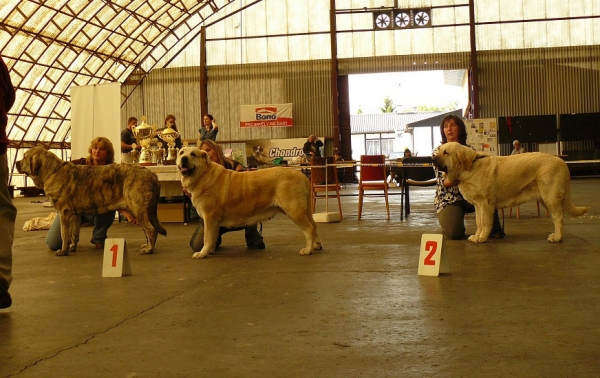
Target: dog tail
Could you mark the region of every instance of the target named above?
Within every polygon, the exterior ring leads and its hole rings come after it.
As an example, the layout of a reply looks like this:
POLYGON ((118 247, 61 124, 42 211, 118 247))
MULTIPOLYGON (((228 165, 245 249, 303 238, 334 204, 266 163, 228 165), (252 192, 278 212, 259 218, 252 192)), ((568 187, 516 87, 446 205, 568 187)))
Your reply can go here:
POLYGON ((570 186, 567 182, 566 189, 564 193, 562 206, 564 211, 566 211, 570 216, 574 217, 578 217, 583 215, 591 208, 589 207, 576 206, 572 204, 570 193, 570 186))
POLYGON ((590 208, 590 207, 575 206, 570 203, 569 203, 567 209, 566 207, 566 211, 573 217, 576 217, 584 215, 590 208))
POLYGON ((573 217, 576 217, 584 215, 590 208, 591 207, 576 206, 572 204, 570 197, 570 193, 567 193, 567 196, 564 198, 563 209, 573 217))
POLYGON ((150 215, 149 220, 152 225, 156 230, 158 233, 164 236, 167 236, 167 232, 160 221, 159 220, 157 216, 157 215, 156 211, 155 213, 150 215))
POLYGON ((164 228, 160 222, 160 221, 157 220, 156 224, 154 225, 158 233, 164 236, 167 236, 167 232, 165 228, 164 228))

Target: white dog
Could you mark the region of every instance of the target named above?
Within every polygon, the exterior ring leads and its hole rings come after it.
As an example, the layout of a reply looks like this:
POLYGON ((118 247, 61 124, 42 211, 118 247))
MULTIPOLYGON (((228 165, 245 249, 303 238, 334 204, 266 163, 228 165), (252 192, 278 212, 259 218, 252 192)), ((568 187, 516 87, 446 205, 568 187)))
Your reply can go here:
POLYGON ((220 226, 231 228, 250 226, 274 217, 277 213, 284 213, 302 230, 306 239, 306 246, 299 251, 301 255, 311 254, 314 249, 322 249, 322 244, 312 215, 310 182, 301 171, 290 168, 275 167, 246 172, 238 172, 226 169, 222 166, 211 161, 207 153, 195 147, 184 147, 178 152, 177 165, 182 177, 182 185, 192 196, 192 202, 204 222, 204 245, 202 250, 193 254, 193 258, 203 258, 214 251, 218 236, 220 226))
POLYGON ((564 161, 556 156, 538 152, 504 156, 492 156, 479 152, 455 142, 450 142, 441 146, 438 155, 433 158, 433 164, 447 174, 448 179, 459 182, 459 189, 464 198, 475 206, 477 229, 476 234, 469 237, 471 242, 482 243, 487 240, 492 227, 494 210, 514 206, 534 200, 540 201, 552 215, 555 231, 547 237, 549 242, 558 242, 562 240, 563 224, 563 210, 574 216, 580 216, 586 213, 589 207, 578 207, 571 204, 570 191, 570 173, 564 161))
POLYGON ((264 155, 264 150, 262 146, 254 146, 253 149, 253 155, 256 160, 258 164, 271 164, 273 160, 268 158, 268 157, 264 155))

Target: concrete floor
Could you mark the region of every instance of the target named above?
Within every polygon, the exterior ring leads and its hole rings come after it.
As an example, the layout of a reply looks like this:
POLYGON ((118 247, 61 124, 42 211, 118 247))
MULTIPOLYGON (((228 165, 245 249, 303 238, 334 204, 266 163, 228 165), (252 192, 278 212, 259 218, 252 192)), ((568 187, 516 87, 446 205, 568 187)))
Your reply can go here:
MULTIPOLYGON (((591 212, 580 218, 566 218, 564 242, 550 245, 545 239, 553 227, 550 219, 535 215, 535 203, 521 206, 521 219, 505 218, 507 238, 476 246, 466 240, 444 242, 444 251, 449 257, 451 273, 434 278, 417 275, 421 234, 440 232, 432 204, 433 188, 411 188, 412 214, 400 222, 400 196, 392 196, 392 221, 386 221, 380 198, 369 197, 361 222, 357 220, 357 197, 343 197, 344 220, 340 223, 318 224, 325 248, 311 256, 298 256, 304 237, 283 214, 264 224, 265 250, 246 250, 242 231, 226 235, 219 252, 203 260, 193 260, 187 243, 195 225, 165 224, 169 237, 160 237, 155 255, 138 255, 136 249, 145 239, 139 226, 115 222, 108 236, 127 238, 133 275, 121 278, 101 278, 103 252, 90 245, 91 228, 82 228, 80 250, 68 257, 57 257, 44 246, 45 231, 22 231, 23 223, 35 216, 46 216, 51 210, 30 201, 44 198, 15 198, 19 210, 14 251, 13 307, 0 312, 0 377, 478 377, 600 377, 600 197, 600 179, 574 179, 571 184, 574 204, 592 206, 591 212)), ((474 215, 467 220, 467 232, 475 231, 474 215)))

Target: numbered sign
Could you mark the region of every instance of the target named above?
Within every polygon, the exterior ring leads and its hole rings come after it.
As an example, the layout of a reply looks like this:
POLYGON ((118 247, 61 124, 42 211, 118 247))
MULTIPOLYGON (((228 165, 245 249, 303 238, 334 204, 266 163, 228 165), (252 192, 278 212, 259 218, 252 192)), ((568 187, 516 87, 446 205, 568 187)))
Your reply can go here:
POLYGON ((124 238, 107 238, 105 241, 105 245, 103 261, 102 277, 120 277, 131 274, 131 268, 126 243, 124 238))
POLYGON ((437 276, 441 273, 449 273, 450 271, 447 256, 442 253, 442 246, 443 236, 440 234, 423 234, 422 236, 420 253, 418 271, 418 275, 433 276, 437 276))

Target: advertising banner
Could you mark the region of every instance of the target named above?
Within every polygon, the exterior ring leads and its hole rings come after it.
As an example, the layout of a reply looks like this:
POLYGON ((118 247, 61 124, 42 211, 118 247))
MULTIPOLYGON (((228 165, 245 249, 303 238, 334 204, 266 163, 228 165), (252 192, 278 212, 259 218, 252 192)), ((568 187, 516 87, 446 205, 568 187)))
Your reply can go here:
POLYGON ((244 128, 249 127, 293 127, 292 106, 291 102, 286 104, 272 104, 250 105, 241 105, 240 116, 240 127, 244 128))
POLYGON ((291 138, 289 139, 274 139, 252 140, 246 141, 246 149, 245 154, 247 166, 255 167, 265 165, 272 165, 274 161, 285 161, 291 163, 300 163, 303 156, 303 146, 307 138, 291 138))

